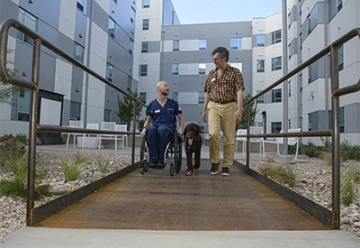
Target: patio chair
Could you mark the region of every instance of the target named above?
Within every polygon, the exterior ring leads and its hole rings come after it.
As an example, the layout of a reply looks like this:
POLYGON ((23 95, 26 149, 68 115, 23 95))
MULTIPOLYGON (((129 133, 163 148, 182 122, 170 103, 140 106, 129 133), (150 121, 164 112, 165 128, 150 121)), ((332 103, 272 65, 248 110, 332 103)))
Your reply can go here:
MULTIPOLYGON (((77 133, 69 133, 67 134, 67 138, 66 149, 67 149, 69 144, 70 136, 73 135, 73 148, 75 148, 76 138, 78 136, 83 136, 82 145, 82 150, 84 147, 84 140, 85 134, 77 133)), ((69 125, 69 127, 76 128, 84 128, 84 125, 82 120, 76 121, 70 120, 69 125)))
MULTIPOLYGON (((295 160, 296 160, 298 155, 299 141, 298 137, 288 137, 288 145, 296 145, 296 153, 294 159, 295 160)), ((284 138, 282 137, 280 137, 276 139, 277 147, 277 153, 279 157, 280 155, 280 144, 284 144, 284 138)), ((301 128, 296 128, 292 129, 288 129, 288 133, 299 132, 301 132, 301 128)), ((283 130, 281 130, 280 133, 283 133, 283 130)))

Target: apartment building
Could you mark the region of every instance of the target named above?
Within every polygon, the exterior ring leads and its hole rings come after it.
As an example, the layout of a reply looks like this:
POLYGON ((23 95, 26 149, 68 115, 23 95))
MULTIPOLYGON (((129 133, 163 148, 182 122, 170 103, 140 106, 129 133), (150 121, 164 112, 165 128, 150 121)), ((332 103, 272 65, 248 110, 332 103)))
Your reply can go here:
MULTIPOLYGON (((124 90, 137 88, 137 73, 134 77, 133 68, 137 48, 134 44, 136 29, 136 1, 130 0, 31 0, 1 0, 0 5, 0 21, 8 19, 16 19, 65 52, 114 84, 124 90)), ((39 92, 40 99, 39 114, 40 124, 56 125, 69 125, 69 120, 84 120, 84 122, 101 123, 101 121, 120 121, 115 112, 118 112, 117 99, 118 92, 64 60, 43 46, 41 50, 39 92)), ((28 125, 30 106, 30 92, 21 89, 13 99, 16 104, 12 105, 0 104, 0 136, 5 134, 28 133, 28 125)), ((30 81, 31 77, 32 59, 32 40, 22 33, 11 29, 8 48, 12 51, 10 60, 14 61, 14 66, 18 71, 18 77, 30 81)))
MULTIPOLYGON (((288 31, 288 67, 290 71, 351 30, 360 26, 360 18, 357 13, 360 9, 360 2, 356 0, 287 0, 288 31)), ((332 128, 331 93, 331 81, 330 56, 325 56, 289 80, 288 84, 289 108, 289 127, 300 127, 304 131, 327 130, 332 128)), ((347 140, 353 144, 360 144, 360 92, 340 97, 340 126, 341 140, 347 140)), ((359 68, 359 39, 354 38, 339 48, 339 52, 340 88, 354 84, 360 79, 359 68)), ((322 144, 322 140, 315 138, 304 138, 303 142, 311 141, 317 144, 322 144)))
MULTIPOLYGON (((196 122, 207 132, 207 124, 200 119, 204 98, 203 89, 207 74, 213 67, 211 52, 218 46, 228 47, 230 54, 229 63, 242 70, 245 83, 245 94, 257 94, 283 76, 283 42, 287 43, 288 53, 285 59, 289 71, 295 68, 342 35, 360 25, 360 19, 357 14, 360 9, 359 0, 287 0, 287 40, 283 41, 282 13, 275 13, 270 16, 242 22, 195 24, 182 25, 170 0, 55 0, 51 1, 41 0, 2 0, 0 4, 0 20, 11 18, 17 19, 101 75, 107 78, 122 89, 137 89, 147 104, 156 97, 155 83, 161 80, 169 81, 171 91, 170 97, 177 100, 184 112, 186 122, 196 122)), ((71 119, 80 119, 86 122, 119 121, 116 115, 117 107, 117 93, 97 80, 78 69, 46 49, 42 49, 40 85, 40 93, 47 104, 42 104, 40 119, 41 124, 67 125, 71 119), (45 106, 51 106, 58 111, 49 111, 45 106), (52 102, 61 100, 62 104, 52 102)), ((279 132, 283 127, 283 99, 288 96, 288 128, 300 128, 304 131, 327 130, 331 128, 331 84, 329 55, 288 80, 288 92, 283 92, 283 85, 278 86, 258 99, 255 125, 263 127, 266 133, 279 132)), ((0 105, 0 135, 8 133, 27 133, 29 106, 29 93, 21 90, 15 98, 17 106, 0 105)), ((354 93, 340 99, 341 140, 348 140, 353 144, 360 144, 360 93, 354 93)), ((340 88, 353 84, 359 80, 359 40, 353 39, 339 49, 340 88)), ((10 38, 9 48, 15 51, 12 55, 20 77, 30 80, 31 59, 31 46, 25 36, 13 31, 10 38)), ((303 142, 311 141, 321 145, 321 140, 317 138, 304 138, 303 142)))

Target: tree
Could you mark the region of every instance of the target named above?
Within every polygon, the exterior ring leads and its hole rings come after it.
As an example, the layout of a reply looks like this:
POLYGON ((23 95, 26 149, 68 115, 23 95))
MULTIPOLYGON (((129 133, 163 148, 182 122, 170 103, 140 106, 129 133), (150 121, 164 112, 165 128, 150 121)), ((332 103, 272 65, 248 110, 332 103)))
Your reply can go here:
MULTIPOLYGON (((237 124, 237 128, 235 129, 247 129, 248 115, 248 105, 247 105, 243 107, 242 118, 237 124)), ((250 125, 254 127, 254 123, 256 114, 258 111, 256 105, 257 107, 257 98, 256 100, 251 102, 250 105, 250 125), (254 106, 255 104, 255 108, 254 106)), ((251 99, 252 97, 253 96, 249 93, 244 99, 244 103, 251 99)))
MULTIPOLYGON (((0 88, 0 104, 13 104, 12 97, 14 94, 18 92, 19 88, 19 87, 11 85, 12 84, 5 83, 3 79, 0 76, 0 83, 1 81, 0 88)), ((14 61, 8 59, 7 62, 7 67, 6 65, 9 74, 15 77, 16 77, 18 72, 17 70, 13 68, 14 62, 14 61)), ((10 53, 11 54, 14 52, 12 50, 8 50, 7 53, 7 57, 10 53)))
MULTIPOLYGON (((134 101, 129 97, 125 95, 124 96, 122 100, 119 95, 117 96, 118 100, 118 107, 119 111, 115 114, 120 118, 120 122, 123 124, 127 124, 128 130, 130 130, 130 126, 131 122, 133 119, 133 115, 134 101)), ((135 121, 137 122, 140 115, 142 109, 142 105, 138 104, 136 104, 136 112, 135 121)), ((137 90, 134 92, 130 90, 128 93, 135 98, 141 100, 139 101, 143 101, 143 97, 139 97, 137 90)))

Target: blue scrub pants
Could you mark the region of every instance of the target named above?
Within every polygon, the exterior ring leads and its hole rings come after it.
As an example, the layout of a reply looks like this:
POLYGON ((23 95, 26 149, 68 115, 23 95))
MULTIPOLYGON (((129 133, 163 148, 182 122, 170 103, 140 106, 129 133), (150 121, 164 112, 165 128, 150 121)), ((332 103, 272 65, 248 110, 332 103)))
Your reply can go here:
POLYGON ((153 125, 150 125, 147 130, 146 134, 147 142, 150 154, 150 160, 154 161, 163 160, 164 160, 164 155, 167 144, 170 142, 169 137, 170 134, 174 134, 176 132, 173 128, 165 126, 161 126, 157 127, 153 125))

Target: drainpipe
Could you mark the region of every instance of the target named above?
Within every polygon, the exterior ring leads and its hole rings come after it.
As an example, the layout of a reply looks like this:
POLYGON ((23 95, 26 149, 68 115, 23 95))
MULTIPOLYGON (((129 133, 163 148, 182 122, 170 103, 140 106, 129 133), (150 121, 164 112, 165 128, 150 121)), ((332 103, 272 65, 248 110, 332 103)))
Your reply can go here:
MULTIPOLYGON (((325 130, 329 130, 329 100, 330 94, 329 87, 330 89, 328 74, 329 76, 329 69, 327 65, 327 57, 325 57, 324 60, 324 67, 325 87, 325 130)), ((329 10, 329 2, 325 1, 325 13, 324 20, 325 18, 324 25, 324 46, 325 48, 328 44, 328 30, 329 10)), ((330 138, 326 136, 324 141, 329 142, 330 138)))
MULTIPOLYGON (((88 40, 87 49, 84 50, 87 51, 87 56, 86 65, 89 69, 90 67, 90 51, 91 43, 92 25, 93 13, 95 0, 91 0, 91 2, 89 12, 89 23, 88 40)), ((84 108, 83 109, 83 116, 84 128, 86 127, 87 123, 87 115, 88 103, 88 99, 89 73, 85 73, 85 85, 83 101, 84 108)))
MULTIPOLYGON (((287 57, 288 59, 287 42, 288 37, 287 34, 287 0, 282 0, 282 27, 283 35, 282 39, 283 43, 283 76, 285 76, 288 72, 288 62, 287 57)), ((283 83, 283 126, 282 128, 284 133, 288 133, 288 80, 285 80, 283 83)), ((287 155, 288 153, 288 139, 284 136, 283 154, 287 155)))

